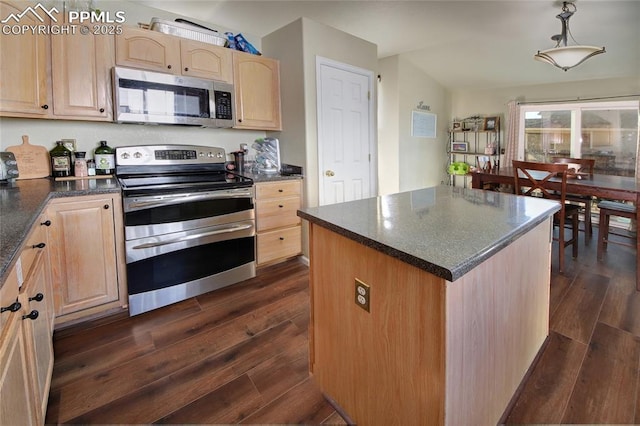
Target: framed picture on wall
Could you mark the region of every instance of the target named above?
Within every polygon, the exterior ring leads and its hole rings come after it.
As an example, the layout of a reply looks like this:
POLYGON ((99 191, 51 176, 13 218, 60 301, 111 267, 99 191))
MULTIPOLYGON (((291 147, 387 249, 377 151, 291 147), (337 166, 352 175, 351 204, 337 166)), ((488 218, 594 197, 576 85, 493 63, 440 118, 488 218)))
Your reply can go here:
POLYGON ((484 117, 483 130, 486 131, 495 131, 498 129, 499 125, 499 117, 486 117, 485 119, 484 117))
POLYGON ((452 142, 452 144, 451 148, 452 152, 467 152, 468 150, 468 143, 466 142, 452 142))
POLYGON ((452 130, 455 131, 461 131, 462 129, 462 122, 458 121, 454 121, 452 124, 452 130))

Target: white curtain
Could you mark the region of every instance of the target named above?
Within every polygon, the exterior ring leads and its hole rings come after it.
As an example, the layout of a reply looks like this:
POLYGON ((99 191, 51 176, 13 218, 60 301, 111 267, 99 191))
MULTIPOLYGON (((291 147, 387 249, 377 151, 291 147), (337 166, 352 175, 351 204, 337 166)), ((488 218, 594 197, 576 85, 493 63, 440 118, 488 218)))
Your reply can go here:
POLYGON ((505 153, 503 163, 503 167, 511 167, 513 159, 517 159, 519 126, 520 116, 518 104, 515 100, 510 100, 507 105, 507 112, 505 134, 505 153))

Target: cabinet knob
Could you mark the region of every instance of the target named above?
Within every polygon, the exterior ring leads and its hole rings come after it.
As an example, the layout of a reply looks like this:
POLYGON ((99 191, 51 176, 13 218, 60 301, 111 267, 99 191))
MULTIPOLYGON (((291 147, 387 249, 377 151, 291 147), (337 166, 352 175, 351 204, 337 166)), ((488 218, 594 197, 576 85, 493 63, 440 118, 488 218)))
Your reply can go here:
POLYGON ((172 66, 170 65, 167 66, 168 69, 172 69, 172 66))
POLYGON ((281 208, 285 207, 282 205, 277 206, 280 208, 281 208))
POLYGON ((284 192, 283 189, 278 189, 279 194, 280 193, 284 192))
POLYGON ((39 314, 40 313, 36 310, 32 310, 29 314, 23 315, 22 318, 23 320, 27 319, 34 320, 38 318, 39 314))
POLYGON ((99 111, 100 113, 104 113, 105 111, 105 109, 104 108, 100 108, 99 111))
POLYGON ((16 301, 10 305, 9 306, 0 308, 0 313, 2 313, 6 311, 15 312, 21 309, 21 303, 20 303, 17 301, 16 301))
POLYGON ((34 301, 41 302, 44 298, 44 297, 43 293, 37 293, 35 296, 31 297, 28 298, 29 301, 34 301))
POLYGON ((106 204, 102 207, 106 210, 108 210, 110 208, 109 204, 106 204))
POLYGON ((49 227, 51 225, 51 221, 50 220, 46 220, 46 221, 41 223, 40 225, 43 225, 49 227))
POLYGON ((279 237, 279 240, 284 241, 285 238, 283 237, 279 237))
POLYGON ((186 66, 184 69, 185 72, 188 72, 189 70, 188 66, 187 68, 186 66))
POLYGON ((46 104, 45 104, 40 107, 45 110, 46 110, 50 107, 46 104))
POLYGON ((32 248, 38 248, 40 249, 45 248, 46 244, 42 242, 34 245, 32 245, 32 248))

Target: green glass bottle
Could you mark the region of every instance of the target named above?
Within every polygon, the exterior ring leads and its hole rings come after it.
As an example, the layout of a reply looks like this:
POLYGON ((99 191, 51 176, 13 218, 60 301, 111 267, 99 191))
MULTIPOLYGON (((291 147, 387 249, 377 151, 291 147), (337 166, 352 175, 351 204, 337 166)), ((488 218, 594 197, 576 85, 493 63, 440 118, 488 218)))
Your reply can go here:
POLYGON ((96 175, 107 175, 114 174, 115 170, 115 150, 107 145, 107 141, 100 141, 100 146, 95 149, 94 156, 95 161, 96 165, 96 175))
POLYGON ((62 141, 57 141, 55 146, 50 152, 51 166, 52 172, 52 176, 57 177, 64 177, 71 176, 72 170, 71 163, 72 165, 72 152, 65 147, 62 141))

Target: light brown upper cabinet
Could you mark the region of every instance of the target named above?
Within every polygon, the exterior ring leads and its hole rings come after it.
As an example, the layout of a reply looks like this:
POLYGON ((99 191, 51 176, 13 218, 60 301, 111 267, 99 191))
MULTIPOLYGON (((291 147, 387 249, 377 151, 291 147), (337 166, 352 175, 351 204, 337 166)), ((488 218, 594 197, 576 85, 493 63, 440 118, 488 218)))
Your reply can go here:
POLYGON ((114 64, 114 39, 112 35, 77 34, 72 34, 51 36, 52 60, 53 113, 57 118, 109 121, 113 119, 112 96, 110 71, 114 64))
POLYGON ((122 34, 116 36, 116 64, 122 66, 147 69, 153 71, 177 74, 180 74, 180 39, 176 37, 166 35, 162 33, 133 27, 123 27, 122 34))
MULTIPOLYGON (((27 117, 49 117, 52 111, 51 104, 50 82, 47 70, 49 62, 49 47, 50 37, 46 35, 38 35, 25 30, 24 34, 0 34, 0 74, 2 78, 0 85, 0 116, 27 117)), ((16 2, 0 1, 0 16, 5 17, 11 14, 19 14, 24 10, 25 2, 16 2)), ((21 17, 20 24, 34 26, 50 24, 48 19, 43 23, 35 19, 34 14, 27 14, 21 17)))
POLYGON ((232 83, 233 79, 231 50, 207 43, 184 39, 154 31, 130 27, 125 27, 122 34, 116 37, 116 61, 117 65, 144 69, 148 70, 209 79, 232 83))
POLYGON ((273 130, 277 131, 282 130, 281 119, 279 63, 277 60, 235 51, 233 51, 233 61, 235 96, 236 107, 235 111, 236 121, 234 128, 244 129, 273 130))
MULTIPOLYGON (((112 104, 110 71, 114 63, 114 43, 112 35, 70 34, 33 35, 30 30, 16 34, 0 34, 0 74, 2 78, 0 85, 0 116, 101 121, 112 121, 112 104)), ((7 16, 11 13, 18 14, 23 11, 28 2, 16 2, 0 1, 0 16, 7 16)), ((36 21, 33 14, 25 14, 20 21, 21 25, 27 22, 31 25, 49 25, 49 21, 42 22, 36 21)))
POLYGON ((180 40, 182 73, 184 75, 216 80, 233 84, 232 50, 226 48, 196 41, 188 40, 180 40))

